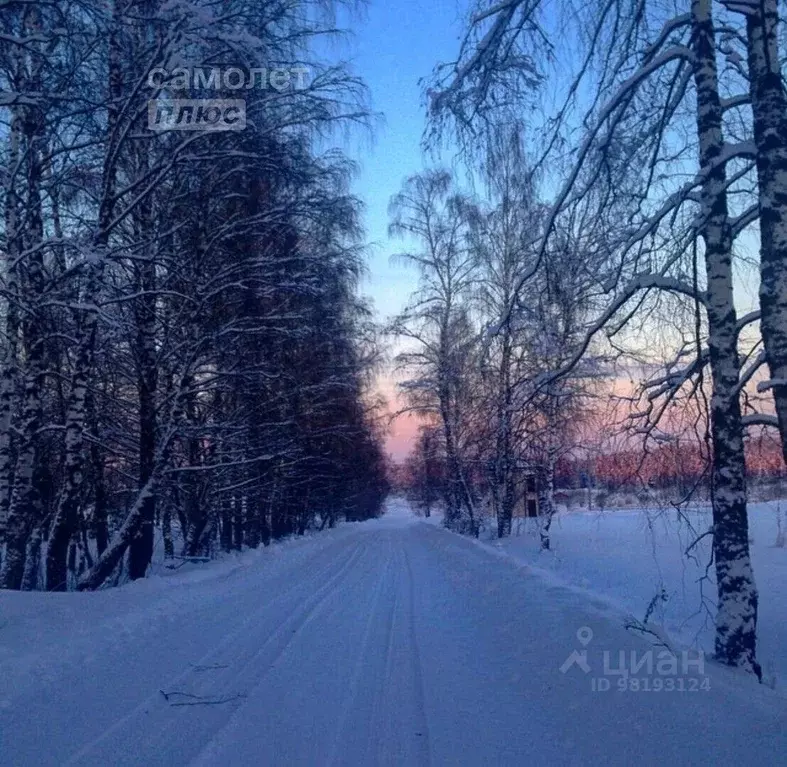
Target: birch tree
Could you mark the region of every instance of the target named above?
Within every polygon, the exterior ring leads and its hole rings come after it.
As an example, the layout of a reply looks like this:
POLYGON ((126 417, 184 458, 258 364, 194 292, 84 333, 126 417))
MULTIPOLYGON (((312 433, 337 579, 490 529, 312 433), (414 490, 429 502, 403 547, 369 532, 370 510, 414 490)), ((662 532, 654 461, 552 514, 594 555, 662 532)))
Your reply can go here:
POLYGON ((408 179, 390 204, 392 235, 411 237, 419 249, 399 257, 417 267, 421 286, 403 313, 394 320, 391 331, 412 347, 397 356, 397 363, 413 376, 403 387, 415 410, 436 415, 441 426, 447 469, 444 498, 446 526, 463 531, 477 532, 477 514, 470 482, 461 452, 463 413, 468 404, 462 398, 463 386, 473 335, 468 322, 466 300, 476 277, 476 262, 468 241, 466 200, 453 192, 451 175, 444 171, 430 171, 408 179))
MULTIPOLYGON (((576 353, 558 370, 542 378, 542 388, 570 371, 601 333, 608 340, 621 334, 633 316, 643 316, 663 294, 682 296, 699 304, 707 330, 707 358, 713 382, 711 429, 714 466, 713 499, 713 547, 717 586, 716 657, 723 662, 760 674, 756 656, 757 593, 749 555, 740 395, 741 370, 737 342, 745 318, 737 319, 732 290, 733 242, 753 218, 749 206, 739 207, 740 193, 753 168, 751 145, 746 139, 726 141, 725 130, 737 136, 734 124, 726 124, 717 63, 718 41, 710 0, 694 0, 680 15, 666 16, 656 4, 610 1, 583 18, 578 38, 583 46, 574 78, 560 88, 556 112, 548 116, 537 167, 557 156, 551 167, 564 171, 548 216, 533 268, 519 279, 518 294, 549 258, 549 244, 562 217, 592 193, 598 194, 598 217, 609 222, 608 255, 590 302, 595 311, 576 353), (575 127, 582 136, 570 158, 560 157, 559 151, 575 127), (702 258, 703 278, 692 279, 693 257, 702 258), (610 222, 610 210, 620 214, 610 222)), ((459 130, 499 113, 499 94, 509 94, 506 105, 535 103, 553 51, 540 3, 533 1, 477 7, 457 62, 439 71, 432 104, 438 118, 454 116, 459 130)))
POLYGON ((781 64, 779 34, 780 21, 779 6, 776 0, 753 1, 721 2, 727 9, 745 19, 746 54, 748 89, 738 93, 733 104, 750 105, 753 121, 753 138, 756 149, 760 251, 760 325, 771 381, 761 387, 772 389, 784 455, 787 456, 787 321, 787 101, 781 64))

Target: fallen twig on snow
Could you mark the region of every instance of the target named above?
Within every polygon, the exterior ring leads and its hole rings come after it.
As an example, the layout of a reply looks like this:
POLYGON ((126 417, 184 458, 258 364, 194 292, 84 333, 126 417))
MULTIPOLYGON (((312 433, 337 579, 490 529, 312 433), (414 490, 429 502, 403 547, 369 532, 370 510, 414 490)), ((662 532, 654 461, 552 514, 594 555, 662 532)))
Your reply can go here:
POLYGON ((230 702, 246 697, 246 693, 237 693, 233 695, 222 696, 215 698, 195 695, 188 693, 175 691, 171 692, 160 691, 164 698, 172 707, 179 706, 218 705, 230 702), (178 700, 174 702, 169 700, 174 696, 181 696, 193 699, 184 701, 178 700))

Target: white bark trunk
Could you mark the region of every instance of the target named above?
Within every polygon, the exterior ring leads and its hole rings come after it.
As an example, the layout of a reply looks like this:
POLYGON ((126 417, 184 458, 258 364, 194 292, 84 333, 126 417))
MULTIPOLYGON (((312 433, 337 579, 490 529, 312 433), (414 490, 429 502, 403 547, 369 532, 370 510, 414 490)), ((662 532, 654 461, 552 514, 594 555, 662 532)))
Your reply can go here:
MULTIPOLYGON (((737 346, 737 321, 733 298, 732 257, 732 235, 728 212, 726 188, 726 168, 717 162, 717 167, 706 175, 701 192, 701 233, 704 241, 707 282, 706 302, 709 333, 708 345, 713 386, 711 402, 711 433, 713 449, 713 508, 714 530, 713 546, 718 596, 715 648, 718 661, 761 674, 755 655, 758 596, 751 565, 749 549, 743 434, 738 388, 740 368, 737 346)), ((716 45, 710 0, 692 0, 692 14, 698 115, 697 120, 701 171, 712 167, 724 149, 716 60, 716 45)))
POLYGON ((784 455, 787 459, 787 375, 787 95, 783 82, 778 49, 778 32, 779 24, 777 0, 760 0, 747 6, 746 20, 749 76, 755 140, 757 151, 757 166, 759 193, 761 253, 761 285, 760 290, 761 328, 771 379, 778 381, 773 390, 784 455))

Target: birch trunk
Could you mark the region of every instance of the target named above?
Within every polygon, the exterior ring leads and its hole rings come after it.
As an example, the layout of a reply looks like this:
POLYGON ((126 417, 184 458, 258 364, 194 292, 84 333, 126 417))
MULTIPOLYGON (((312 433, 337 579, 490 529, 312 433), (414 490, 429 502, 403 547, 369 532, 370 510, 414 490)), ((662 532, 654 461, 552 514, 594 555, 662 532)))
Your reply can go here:
POLYGON ((40 557, 43 535, 42 525, 36 525, 30 535, 26 545, 26 555, 23 576, 20 588, 24 591, 38 590, 40 557))
POLYGON ((119 38, 122 21, 118 3, 113 3, 109 46, 109 61, 107 103, 107 128, 102 175, 102 194, 91 251, 85 254, 85 279, 84 303, 86 307, 82 314, 82 324, 71 385, 65 425, 64 464, 64 483, 51 529, 47 555, 47 588, 51 591, 66 591, 67 558, 70 541, 77 532, 79 509, 82 496, 85 470, 84 434, 88 388, 94 366, 94 353, 99 321, 97 304, 101 290, 111 223, 115 205, 119 117, 122 88, 121 48, 119 38))
POLYGON ((515 498, 513 480, 512 451, 512 391, 510 370, 511 350, 509 323, 506 323, 501 356, 498 414, 497 443, 496 447, 494 492, 498 527, 497 533, 499 538, 510 536, 515 498))
MULTIPOLYGON (((6 526, 6 555, 0 575, 0 588, 20 589, 23 577, 26 555, 26 544, 31 531, 39 521, 39 507, 36 489, 33 480, 38 457, 38 434, 42 421, 42 392, 45 378, 44 363, 44 338, 39 316, 40 307, 36 306, 23 324, 23 333, 27 350, 27 369, 24 382, 22 417, 18 441, 19 445, 6 526)), ((42 278, 37 264, 34 281, 40 283, 42 278)), ((38 255, 33 260, 38 262, 38 255)))
MULTIPOLYGON (((90 455, 94 502, 93 511, 93 522, 92 529, 96 539, 97 552, 100 557, 107 547, 109 536, 107 514, 107 491, 105 481, 105 463, 101 449, 96 441, 92 441, 90 447, 90 455)), ((89 392, 86 405, 89 421, 94 434, 99 434, 99 425, 96 410, 94 396, 89 392)))
POLYGON ((787 99, 779 60, 778 39, 779 22, 777 0, 760 0, 747 5, 746 17, 748 62, 753 119, 759 193, 761 253, 760 270, 761 274, 760 297, 762 335, 771 378, 774 382, 773 393, 784 455, 787 460, 787 99))
POLYGON ((245 536, 247 545, 251 548, 258 548, 261 540, 260 533, 260 517, 262 505, 257 492, 246 496, 245 502, 246 508, 246 525, 245 536))
POLYGON ((8 179, 4 193, 5 203, 4 209, 6 272, 4 278, 7 294, 4 319, 5 329, 4 353, 0 375, 0 546, 5 536, 12 484, 13 460, 12 425, 17 405, 16 399, 17 353, 19 327, 17 266, 15 262, 19 252, 19 202, 16 189, 20 155, 21 118, 16 109, 11 119, 9 135, 8 179))
POLYGON ((458 525, 459 511, 459 470, 450 412, 444 407, 440 409, 442 413, 448 475, 445 489, 444 500, 446 507, 445 522, 447 527, 453 529, 458 525))
POLYGON ((456 425, 457 421, 450 380, 449 342, 445 340, 448 333, 447 327, 450 314, 449 302, 442 337, 439 368, 440 379, 438 394, 445 443, 447 470, 448 474, 445 495, 446 511, 445 522, 446 526, 459 532, 477 534, 476 516, 472 497, 464 475, 457 439, 456 425), (463 518, 463 511, 467 518, 467 524, 463 518))
MULTIPOLYGON (((22 324, 22 334, 26 356, 26 371, 24 382, 22 421, 20 428, 18 452, 6 522, 6 557, 0 572, 0 588, 19 589, 23 580, 28 538, 36 525, 41 523, 39 496, 33 480, 38 460, 38 433, 42 423, 43 406, 42 399, 45 376, 45 334, 41 303, 45 287, 43 252, 41 245, 43 225, 41 191, 42 171, 40 152, 40 144, 43 127, 43 115, 39 106, 24 108, 21 124, 21 136, 24 146, 25 182, 27 193, 27 229, 18 242, 30 253, 20 267, 20 292, 26 299, 26 316, 22 324)), ((31 78, 30 87, 40 89, 40 63, 31 78)))
POLYGON ((174 544, 172 532, 172 512, 170 504, 168 502, 165 506, 161 516, 162 534, 164 545, 164 553, 166 558, 172 558, 174 555, 174 544))
POLYGON ((217 501, 220 508, 220 546, 223 551, 228 552, 231 550, 233 537, 232 532, 232 498, 228 496, 220 497, 217 501))
MULTIPOLYGON (((140 487, 145 485, 152 473, 155 459, 157 418, 156 409, 157 369, 157 357, 155 340, 156 324, 156 269, 152 253, 148 253, 146 259, 139 267, 139 288, 141 293, 135 319, 137 329, 136 350, 138 373, 137 387, 138 391, 140 420, 139 433, 139 479, 140 487)), ((154 544, 154 524, 156 500, 152 495, 147 501, 142 512, 143 520, 139 532, 132 542, 129 555, 130 578, 135 579, 144 577, 152 559, 154 544)), ((144 236, 144 228, 151 218, 150 203, 146 202, 142 207, 140 218, 142 224, 140 236, 144 236)))
POLYGON ((756 658, 756 636, 758 597, 750 560, 744 454, 738 385, 740 373, 736 328, 737 320, 733 299, 732 256, 732 232, 728 214, 725 165, 719 162, 710 170, 723 151, 722 112, 718 89, 715 35, 710 0, 692 0, 692 15, 695 62, 694 77, 697 94, 697 123, 701 170, 707 171, 701 191, 701 234, 704 241, 707 294, 708 344, 713 387, 711 402, 711 435, 713 450, 713 550, 717 582, 718 606, 716 621, 715 653, 719 661, 761 675, 756 658))
POLYGON ((554 502, 554 483, 556 460, 556 454, 554 450, 549 448, 543 468, 538 479, 539 515, 539 525, 540 547, 543 551, 551 550, 550 530, 555 511, 554 502))
POLYGON ((67 587, 67 560, 69 544, 76 531, 84 477, 84 430, 88 381, 93 367, 93 351, 95 340, 97 319, 94 315, 83 332, 89 333, 89 338, 83 339, 78 350, 66 418, 64 477, 64 485, 50 532, 46 566, 46 583, 48 591, 65 591, 67 587))

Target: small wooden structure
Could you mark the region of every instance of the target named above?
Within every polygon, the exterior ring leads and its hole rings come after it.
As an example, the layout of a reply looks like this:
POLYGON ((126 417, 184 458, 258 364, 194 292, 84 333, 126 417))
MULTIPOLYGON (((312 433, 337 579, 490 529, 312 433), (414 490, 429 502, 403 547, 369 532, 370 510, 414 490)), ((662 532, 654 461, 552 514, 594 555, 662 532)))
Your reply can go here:
POLYGON ((538 483, 537 474, 532 471, 525 471, 522 481, 524 486, 521 503, 518 503, 514 510, 513 515, 516 518, 534 518, 538 517, 539 510, 538 483))

